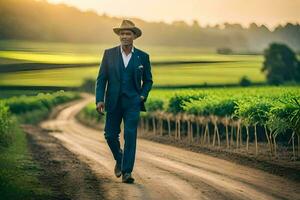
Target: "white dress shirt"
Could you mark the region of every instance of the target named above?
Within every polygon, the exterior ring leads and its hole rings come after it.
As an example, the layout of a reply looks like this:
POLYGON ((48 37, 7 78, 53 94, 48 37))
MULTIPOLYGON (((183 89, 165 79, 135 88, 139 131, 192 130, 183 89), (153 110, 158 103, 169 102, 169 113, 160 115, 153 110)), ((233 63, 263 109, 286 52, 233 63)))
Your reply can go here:
POLYGON ((126 69, 126 67, 127 67, 133 52, 134 52, 134 47, 133 45, 131 51, 127 56, 126 54, 122 48, 121 44, 120 47, 122 55, 123 61, 126 69))

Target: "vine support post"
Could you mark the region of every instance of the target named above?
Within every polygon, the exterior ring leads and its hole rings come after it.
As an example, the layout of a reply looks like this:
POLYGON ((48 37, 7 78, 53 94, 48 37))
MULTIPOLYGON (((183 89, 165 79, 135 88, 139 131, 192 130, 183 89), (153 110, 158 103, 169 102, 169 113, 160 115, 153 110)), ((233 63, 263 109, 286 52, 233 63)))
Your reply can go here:
POLYGON ((272 146, 272 142, 270 137, 268 133, 268 130, 266 125, 264 125, 265 136, 266 136, 269 148, 270 152, 270 153, 271 158, 273 153, 272 146))
POLYGON ((144 119, 146 120, 146 132, 149 132, 149 119, 148 118, 144 119))
POLYGON ((214 127, 213 136, 213 140, 212 144, 213 148, 215 146, 216 134, 217 134, 216 131, 217 133, 216 126, 217 126, 214 118, 213 121, 214 127))
POLYGON ((171 128, 170 117, 167 118, 168 130, 168 136, 171 137, 171 128))
POLYGON ((152 119, 153 133, 155 136, 156 134, 156 122, 155 117, 153 114, 152 119))
POLYGON ((193 123, 191 123, 191 142, 194 142, 193 131, 193 123))
POLYGON ((191 124, 189 120, 187 118, 187 132, 188 142, 191 143, 191 124))
POLYGON ((242 133, 243 127, 241 121, 239 119, 240 128, 239 133, 240 147, 242 147, 243 143, 243 139, 242 141, 243 137, 242 139, 242 133))
POLYGON ((178 131, 178 121, 176 117, 175 120, 175 134, 174 135, 176 140, 178 136, 177 137, 178 131))
POLYGON ((255 154, 257 157, 258 153, 258 148, 257 135, 257 124, 254 125, 254 130, 255 144, 255 154))
POLYGON ((237 126, 236 135, 236 147, 238 150, 239 146, 239 135, 240 129, 240 125, 238 122, 237 126))
POLYGON ((231 127, 230 136, 230 146, 235 145, 233 144, 234 142, 233 138, 234 132, 234 126, 232 123, 231 127))
POLYGON ((295 137, 295 132, 293 131, 292 137, 292 141, 293 155, 293 160, 295 161, 296 160, 295 147, 295 139, 294 135, 295 137))
POLYGON ((179 118, 178 123, 178 139, 181 140, 181 121, 179 118))
POLYGON ((246 125, 246 132, 247 136, 246 143, 246 150, 248 153, 249 149, 249 127, 250 126, 246 125))
POLYGON ((273 135, 273 139, 274 151, 274 155, 276 159, 277 157, 277 148, 276 137, 277 136, 273 135))
MULTIPOLYGON (((197 142, 199 142, 200 136, 200 131, 199 128, 200 130, 198 118, 196 121, 196 134, 197 142)), ((299 138, 299 137, 298 136, 298 138, 299 138)), ((298 149, 299 149, 299 148, 298 147, 298 149)))
POLYGON ((229 141, 228 128, 228 120, 227 115, 225 119, 225 123, 226 137, 226 147, 229 148, 229 141))
POLYGON ((160 136, 163 136, 163 121, 162 117, 159 118, 160 126, 160 136))

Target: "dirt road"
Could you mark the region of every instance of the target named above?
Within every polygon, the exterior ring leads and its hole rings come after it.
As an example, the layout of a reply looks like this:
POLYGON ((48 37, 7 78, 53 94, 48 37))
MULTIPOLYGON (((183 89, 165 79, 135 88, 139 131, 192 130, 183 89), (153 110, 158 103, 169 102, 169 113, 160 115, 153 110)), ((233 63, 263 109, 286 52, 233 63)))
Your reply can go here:
POLYGON ((113 173, 114 163, 112 155, 104 138, 103 132, 93 129, 87 127, 78 123, 74 117, 86 104, 94 100, 94 97, 88 96, 86 98, 67 107, 59 112, 54 120, 46 121, 40 125, 44 128, 52 131, 50 134, 57 138, 66 148, 77 155, 80 160, 86 162, 93 172, 100 177, 107 177, 102 184, 107 199, 173 199, 251 199, 259 200, 276 199, 300 199, 300 184, 265 172, 216 158, 203 154, 195 153, 181 149, 141 139, 138 139, 137 144, 136 160, 133 175, 137 181, 132 185, 121 183, 121 179, 116 179, 113 173))

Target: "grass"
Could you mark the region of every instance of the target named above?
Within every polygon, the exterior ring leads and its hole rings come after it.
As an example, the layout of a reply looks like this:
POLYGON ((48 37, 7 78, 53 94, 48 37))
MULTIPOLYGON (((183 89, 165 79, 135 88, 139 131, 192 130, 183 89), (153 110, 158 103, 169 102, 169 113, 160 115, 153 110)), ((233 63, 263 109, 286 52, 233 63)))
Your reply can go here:
POLYGON ((165 67, 161 67, 153 68, 153 73, 154 85, 161 86, 190 85, 213 84, 231 84, 238 83, 243 76, 248 76, 251 81, 256 82, 261 82, 265 81, 264 75, 260 71, 260 63, 256 62, 248 63, 250 62, 233 62, 231 63, 223 63, 201 64, 196 64, 176 65, 165 67))
POLYGON ((28 199, 48 199, 51 195, 51 191, 40 183, 37 177, 38 177, 39 173, 42 173, 39 167, 33 160, 32 156, 28 150, 27 141, 25 135, 19 127, 15 125, 15 131, 13 131, 13 143, 6 149, 1 149, 0 154, 0 198, 3 199, 25 200, 28 199))

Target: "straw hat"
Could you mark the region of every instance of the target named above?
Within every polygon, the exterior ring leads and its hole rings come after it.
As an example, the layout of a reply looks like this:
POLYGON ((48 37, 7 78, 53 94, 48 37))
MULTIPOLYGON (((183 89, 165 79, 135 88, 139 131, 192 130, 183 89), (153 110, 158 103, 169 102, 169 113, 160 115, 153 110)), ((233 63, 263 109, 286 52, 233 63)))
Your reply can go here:
POLYGON ((142 35, 142 31, 137 27, 135 25, 132 21, 128 20, 123 20, 120 26, 121 27, 117 27, 113 28, 113 31, 118 35, 120 34, 118 33, 122 30, 131 30, 135 33, 136 37, 137 38, 141 36, 142 35))

